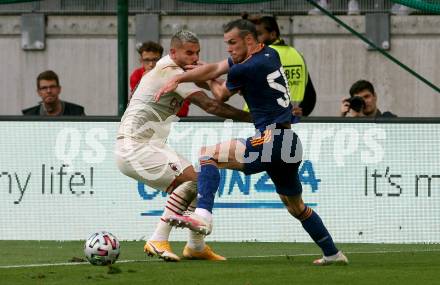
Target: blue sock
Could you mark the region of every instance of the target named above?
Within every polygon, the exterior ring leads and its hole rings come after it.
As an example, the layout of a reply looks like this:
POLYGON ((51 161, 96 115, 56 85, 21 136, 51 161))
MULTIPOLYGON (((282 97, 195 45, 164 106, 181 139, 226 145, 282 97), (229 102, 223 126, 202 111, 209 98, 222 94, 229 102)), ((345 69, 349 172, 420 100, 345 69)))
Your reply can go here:
POLYGON ((325 256, 330 256, 336 254, 338 251, 333 241, 331 236, 326 228, 318 214, 314 212, 311 208, 306 206, 305 210, 297 217, 301 222, 303 227, 314 241, 322 250, 325 256))
POLYGON ((207 210, 212 213, 212 209, 214 204, 215 194, 218 189, 220 181, 220 174, 216 162, 210 157, 202 157, 200 160, 200 172, 198 176, 198 197, 197 208, 202 208, 207 210))

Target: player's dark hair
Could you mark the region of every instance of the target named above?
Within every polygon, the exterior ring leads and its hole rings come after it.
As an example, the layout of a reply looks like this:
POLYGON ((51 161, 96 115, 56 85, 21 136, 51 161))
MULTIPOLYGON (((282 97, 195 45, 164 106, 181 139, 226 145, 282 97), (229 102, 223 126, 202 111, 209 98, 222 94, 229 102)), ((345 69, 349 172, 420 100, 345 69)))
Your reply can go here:
POLYGON ((59 85, 59 80, 58 76, 55 72, 51 70, 47 70, 42 72, 38 75, 36 80, 37 86, 38 89, 40 86, 39 84, 41 80, 55 81, 58 87, 59 85))
POLYGON ((235 28, 239 29, 239 34, 241 38, 244 38, 246 35, 251 34, 256 41, 257 39, 257 32, 254 24, 251 22, 247 20, 241 19, 231 21, 224 26, 224 33, 226 33, 230 31, 235 28))
POLYGON ((138 49, 139 56, 140 54, 141 56, 143 52, 150 52, 159 53, 161 57, 163 53, 163 47, 159 44, 155 42, 149 41, 148 42, 144 42, 138 49))
POLYGON ((264 16, 258 19, 258 24, 263 26, 264 29, 270 33, 273 32, 275 32, 277 38, 281 37, 280 36, 280 30, 275 17, 268 16, 264 16))
POLYGON ((375 95, 373 84, 366 80, 358 80, 352 85, 349 91, 351 97, 352 97, 360 92, 364 90, 368 90, 369 91, 374 95, 375 95))
POLYGON ((279 38, 280 36, 280 30, 275 16, 260 16, 256 15, 252 16, 246 13, 242 13, 242 19, 245 19, 251 22, 256 25, 262 25, 265 30, 270 33, 274 31, 276 33, 276 37, 279 38))

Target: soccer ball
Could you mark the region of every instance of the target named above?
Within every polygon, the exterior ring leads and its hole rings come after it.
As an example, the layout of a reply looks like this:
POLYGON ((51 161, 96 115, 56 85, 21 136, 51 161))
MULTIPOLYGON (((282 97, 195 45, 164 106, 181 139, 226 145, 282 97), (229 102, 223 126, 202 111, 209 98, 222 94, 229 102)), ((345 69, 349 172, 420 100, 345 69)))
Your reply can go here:
POLYGON ((114 235, 106 231, 103 231, 92 234, 85 243, 84 248, 84 252, 87 259, 91 264, 96 265, 106 265, 115 263, 120 253, 120 245, 118 239, 114 235))

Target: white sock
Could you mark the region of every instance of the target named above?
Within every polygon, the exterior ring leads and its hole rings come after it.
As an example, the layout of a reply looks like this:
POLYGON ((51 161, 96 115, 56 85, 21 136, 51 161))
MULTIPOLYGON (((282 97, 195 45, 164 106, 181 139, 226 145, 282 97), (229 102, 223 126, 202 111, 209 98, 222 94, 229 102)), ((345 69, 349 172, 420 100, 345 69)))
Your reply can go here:
POLYGON ((213 221, 212 220, 212 213, 205 209, 201 208, 196 208, 195 210, 195 214, 196 214, 200 216, 209 222, 213 221))
POLYGON ((188 247, 197 251, 201 251, 203 250, 205 246, 205 242, 204 240, 205 236, 201 234, 194 232, 190 230, 189 233, 189 238, 187 244, 188 247))
POLYGON ((334 260, 340 255, 341 251, 339 251, 335 254, 330 256, 325 256, 325 259, 330 260, 334 260))
POLYGON ((190 203, 194 198, 196 194, 196 190, 197 186, 196 182, 189 181, 183 183, 176 188, 168 197, 164 211, 158 224, 153 234, 150 238, 150 240, 163 241, 168 240, 172 227, 166 223, 164 219, 169 216, 175 214, 182 214, 187 208, 190 203))
POLYGON ((159 241, 165 241, 169 239, 169 236, 172 228, 169 224, 165 222, 161 219, 157 225, 155 229, 155 231, 150 238, 150 240, 159 241))
MULTIPOLYGON (((188 247, 197 251, 201 251, 203 250, 205 246, 205 241, 204 243, 205 236, 201 234, 194 232, 190 230, 189 232, 189 236, 187 244, 188 247)), ((194 212, 196 208, 197 202, 197 196, 191 203, 188 207, 188 211, 190 211, 194 212)))
MULTIPOLYGON (((204 249, 205 245, 204 239, 205 237, 204 235, 194 232, 190 230, 188 239, 187 246, 197 251, 201 251, 204 249)), ((187 211, 193 212, 195 211, 197 203, 197 196, 191 203, 188 207, 187 211)))

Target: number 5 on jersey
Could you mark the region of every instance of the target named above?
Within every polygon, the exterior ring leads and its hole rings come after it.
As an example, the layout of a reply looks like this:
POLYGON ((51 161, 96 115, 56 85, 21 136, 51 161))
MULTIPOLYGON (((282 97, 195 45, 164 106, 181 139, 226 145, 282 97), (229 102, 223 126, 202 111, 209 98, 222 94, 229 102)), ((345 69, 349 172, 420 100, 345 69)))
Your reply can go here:
POLYGON ((282 66, 280 69, 267 75, 267 80, 270 87, 283 93, 282 97, 277 99, 277 103, 281 106, 285 108, 289 107, 290 99, 290 94, 289 89, 285 86, 287 86, 287 80, 284 73, 282 66), (285 85, 275 82, 275 81, 278 77, 282 76, 285 83, 285 85))

